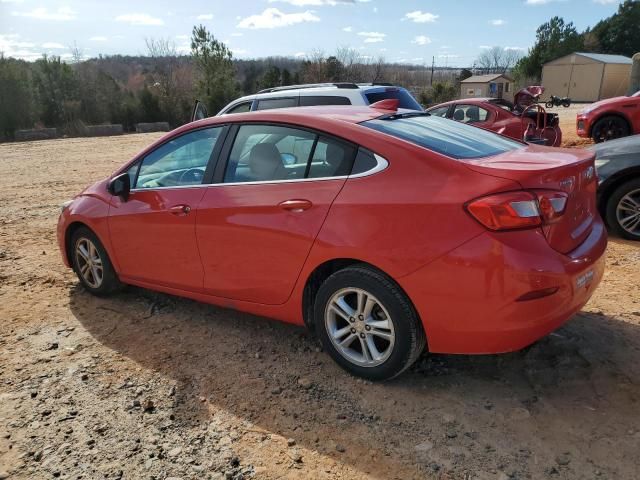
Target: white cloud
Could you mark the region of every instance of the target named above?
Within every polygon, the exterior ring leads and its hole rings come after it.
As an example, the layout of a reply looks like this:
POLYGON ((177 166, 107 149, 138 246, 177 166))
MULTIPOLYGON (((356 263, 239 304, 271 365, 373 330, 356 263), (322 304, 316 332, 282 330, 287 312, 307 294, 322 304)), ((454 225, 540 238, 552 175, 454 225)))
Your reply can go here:
POLYGON ((183 34, 179 35, 176 35, 175 38, 179 40, 186 40, 190 38, 189 35, 183 34))
POLYGON ((526 0, 525 4, 526 3, 528 5, 542 5, 553 2, 558 0, 526 0))
POLYGON ((238 28, 257 29, 267 29, 283 27, 306 22, 317 22, 321 19, 311 11, 307 11, 298 13, 286 14, 275 8, 268 8, 260 14, 252 15, 241 20, 237 26, 238 28))
POLYGON ((506 21, 502 19, 491 19, 489 23, 494 26, 502 26, 506 24, 506 21))
POLYGON ((420 36, 415 36, 413 40, 410 42, 419 45, 426 45, 430 43, 431 43, 431 39, 429 37, 422 35, 418 35, 420 36))
POLYGON ((365 37, 364 43, 374 43, 383 42, 386 35, 385 33, 375 32, 358 32, 359 37, 360 36, 365 37))
POLYGON ((415 10, 417 11, 410 12, 405 15, 405 19, 408 19, 416 23, 426 23, 435 22, 440 16, 427 12, 423 12, 420 10, 415 10))
POLYGON ((488 45, 481 45, 477 48, 484 49, 491 49, 492 47, 488 45))
POLYGON ((348 26, 341 29, 345 32, 352 32, 353 28, 350 26, 348 26))
POLYGON ((128 23, 132 25, 153 26, 159 26, 164 25, 164 21, 161 19, 150 15, 145 13, 132 13, 120 15, 115 18, 116 21, 121 22, 128 23))
POLYGON ((0 3, 21 3, 25 0, 0 0, 0 3))
POLYGON ((230 36, 235 37, 240 37, 244 35, 242 32, 234 32, 230 34, 232 35, 230 36))
POLYGON ((12 12, 13 16, 27 17, 42 20, 64 21, 73 20, 77 18, 76 12, 68 7, 60 7, 54 11, 50 11, 46 8, 40 7, 29 11, 16 11, 12 12))
POLYGON ((213 14, 209 14, 201 14, 196 17, 197 20, 212 20, 213 18, 213 14))
POLYGON ((59 43, 55 42, 46 42, 42 44, 41 47, 47 49, 64 49, 67 48, 63 45, 59 43))
POLYGON ((306 52, 298 52, 294 54, 294 57, 299 58, 305 57, 306 56, 306 52))
POLYGON ((504 50, 511 51, 524 51, 527 49, 523 47, 512 46, 508 46, 504 48, 506 49, 504 50))
POLYGON ((455 54, 442 54, 437 56, 439 57, 437 58, 443 58, 447 59, 454 58, 459 58, 459 55, 455 54))
POLYGON ((105 42, 109 39, 107 37, 103 36, 94 36, 89 38, 89 41, 98 42, 105 42))
POLYGON ((0 52, 3 52, 5 56, 27 60, 36 60, 41 56, 41 52, 30 50, 36 46, 33 42, 22 41, 20 35, 16 34, 0 34, 0 52))
POLYGON ((334 6, 340 4, 349 4, 356 3, 352 0, 269 0, 269 3, 279 2, 286 3, 291 5, 300 7, 307 6, 318 6, 329 5, 334 6))

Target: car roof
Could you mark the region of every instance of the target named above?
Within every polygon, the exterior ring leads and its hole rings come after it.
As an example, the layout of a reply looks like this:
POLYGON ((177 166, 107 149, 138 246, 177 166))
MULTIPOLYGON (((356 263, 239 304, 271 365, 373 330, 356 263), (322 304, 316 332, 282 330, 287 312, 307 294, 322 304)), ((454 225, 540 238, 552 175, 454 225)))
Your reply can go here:
POLYGON ((494 104, 501 100, 496 98, 486 97, 475 97, 473 98, 463 98, 449 101, 440 103, 432 106, 427 109, 428 110, 435 108, 444 106, 448 106, 452 104, 472 104, 487 103, 494 104))
POLYGON ((193 126, 200 126, 231 123, 254 122, 267 122, 271 121, 295 124, 312 124, 319 119, 340 121, 354 124, 377 118, 389 112, 365 106, 334 105, 336 106, 317 106, 281 108, 239 113, 227 116, 213 116, 186 125, 193 126))
POLYGON ((232 105, 252 100, 276 97, 279 98, 290 96, 301 96, 338 95, 351 98, 355 95, 359 96, 367 92, 380 92, 390 88, 404 89, 403 87, 387 84, 348 84, 353 87, 343 87, 344 84, 311 84, 309 85, 295 85, 287 87, 278 87, 262 90, 256 93, 241 97, 229 103, 223 110, 232 105))

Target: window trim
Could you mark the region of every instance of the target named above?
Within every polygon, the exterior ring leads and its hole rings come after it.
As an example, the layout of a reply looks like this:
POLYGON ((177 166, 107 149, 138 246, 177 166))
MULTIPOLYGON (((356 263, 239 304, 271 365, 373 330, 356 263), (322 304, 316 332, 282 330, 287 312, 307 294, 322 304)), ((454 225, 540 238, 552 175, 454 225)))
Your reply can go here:
POLYGON ((249 104, 249 110, 246 112, 237 112, 240 113, 245 113, 253 111, 254 107, 255 100, 251 99, 253 100, 247 100, 239 101, 229 106, 224 111, 220 113, 220 115, 233 114, 235 114, 231 111, 233 110, 241 105, 248 104, 249 104))

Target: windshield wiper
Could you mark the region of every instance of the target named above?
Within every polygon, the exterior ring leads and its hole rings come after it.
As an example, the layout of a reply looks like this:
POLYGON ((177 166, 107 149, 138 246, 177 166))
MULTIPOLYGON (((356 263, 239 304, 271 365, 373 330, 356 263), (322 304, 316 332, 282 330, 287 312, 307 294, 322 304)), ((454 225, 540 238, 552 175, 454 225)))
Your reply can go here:
POLYGON ((397 113, 393 113, 387 114, 377 118, 377 120, 393 120, 409 118, 420 116, 431 116, 431 114, 427 112, 405 112, 401 113, 395 112, 397 113))

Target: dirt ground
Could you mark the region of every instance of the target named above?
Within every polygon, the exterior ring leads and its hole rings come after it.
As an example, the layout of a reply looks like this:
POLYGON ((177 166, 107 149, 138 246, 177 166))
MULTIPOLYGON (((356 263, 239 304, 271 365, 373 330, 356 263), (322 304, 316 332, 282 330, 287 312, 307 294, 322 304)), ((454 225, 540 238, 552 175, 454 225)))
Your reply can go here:
POLYGON ((582 147, 587 146, 593 143, 591 139, 582 138, 577 136, 576 131, 576 116, 587 104, 573 104, 567 108, 561 106, 559 107, 554 107, 550 109, 545 109, 549 112, 559 114, 560 127, 562 131, 562 146, 569 147, 582 147))
POLYGON ((564 327, 522 352, 493 356, 424 356, 412 369, 391 383, 373 384, 350 377, 338 368, 303 329, 132 287, 112 298, 98 299, 82 291, 73 273, 62 266, 54 234, 60 203, 115 168, 159 135, 148 134, 96 139, 72 139, 0 145, 0 479, 80 478, 85 479, 288 479, 309 478, 332 479, 638 479, 640 473, 640 245, 611 238, 605 278, 590 303, 564 327))

